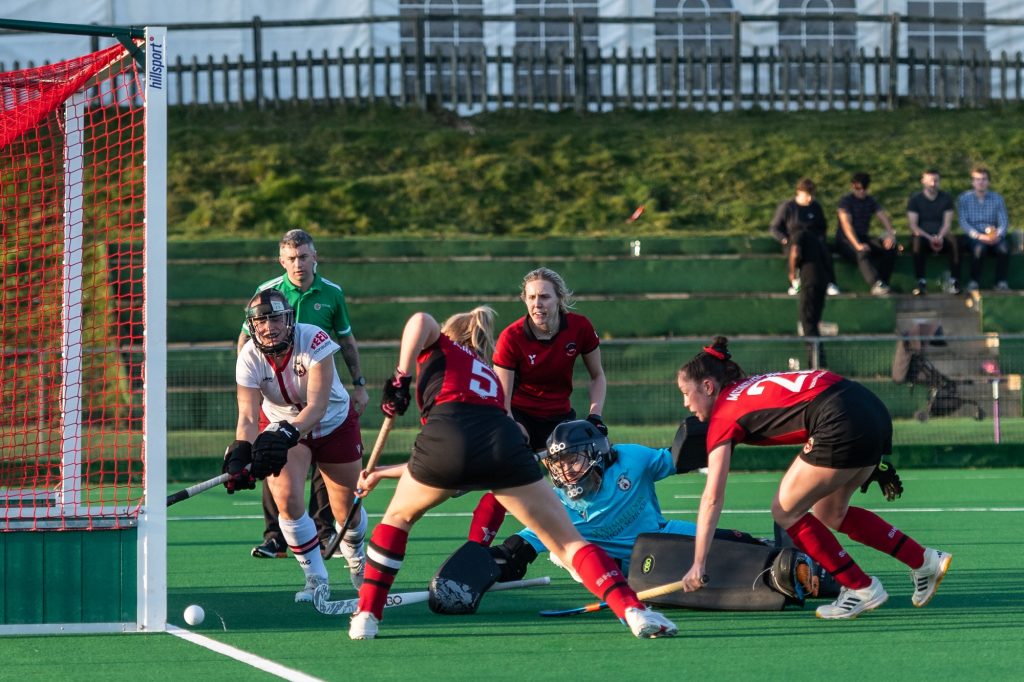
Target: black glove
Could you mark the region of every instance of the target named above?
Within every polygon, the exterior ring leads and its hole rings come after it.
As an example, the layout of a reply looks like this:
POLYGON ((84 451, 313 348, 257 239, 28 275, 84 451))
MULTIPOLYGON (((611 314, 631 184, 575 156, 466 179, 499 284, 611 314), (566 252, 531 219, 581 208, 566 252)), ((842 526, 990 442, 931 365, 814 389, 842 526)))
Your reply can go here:
POLYGON ((393 417, 403 415, 409 407, 411 400, 410 387, 412 379, 410 375, 397 371, 394 376, 386 381, 382 392, 381 409, 386 416, 393 417))
POLYGON ((870 477, 861 485, 860 491, 865 494, 873 481, 877 482, 886 500, 892 501, 901 496, 903 492, 903 486, 894 466, 886 461, 881 461, 875 468, 870 477))
POLYGON ((224 484, 228 494, 232 494, 237 490, 255 489, 255 479, 250 471, 245 468, 252 463, 252 446, 248 441, 236 440, 229 445, 225 451, 222 469, 222 473, 228 473, 231 477, 224 484))
POLYGON ((271 475, 278 475, 286 463, 288 450, 300 441, 300 432, 287 421, 279 421, 271 424, 261 433, 257 437, 253 445, 253 454, 252 475, 257 479, 262 480, 271 475))
POLYGON ((608 434, 608 429, 602 419, 601 415, 595 413, 591 413, 586 418, 586 420, 595 426, 602 435, 607 436, 608 434))

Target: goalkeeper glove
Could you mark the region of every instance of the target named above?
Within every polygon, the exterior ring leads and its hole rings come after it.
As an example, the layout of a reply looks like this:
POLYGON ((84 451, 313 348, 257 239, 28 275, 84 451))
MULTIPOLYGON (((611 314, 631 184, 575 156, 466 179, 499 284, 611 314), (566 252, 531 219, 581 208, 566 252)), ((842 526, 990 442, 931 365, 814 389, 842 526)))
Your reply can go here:
POLYGON ((865 494, 873 481, 877 482, 886 500, 892 501, 901 496, 903 492, 903 486, 901 480, 892 464, 882 460, 875 468, 868 479, 861 485, 860 491, 865 494))

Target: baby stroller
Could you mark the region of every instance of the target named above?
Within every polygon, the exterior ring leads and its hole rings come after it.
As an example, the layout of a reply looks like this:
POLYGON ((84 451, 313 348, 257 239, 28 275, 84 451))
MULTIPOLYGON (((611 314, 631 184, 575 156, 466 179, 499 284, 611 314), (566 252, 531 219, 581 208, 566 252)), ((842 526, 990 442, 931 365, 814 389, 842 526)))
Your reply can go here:
MULTIPOLYGON (((978 402, 960 397, 958 383, 938 370, 926 355, 923 340, 904 334, 904 338, 900 339, 897 343, 892 372, 894 382, 910 384, 912 390, 914 385, 925 385, 930 393, 926 406, 915 413, 915 418, 923 422, 932 417, 948 416, 957 412, 964 406, 972 406, 974 419, 981 421, 985 414, 978 402)), ((927 344, 935 346, 945 346, 946 342, 942 340, 942 327, 920 324, 918 336, 932 336, 927 344)))

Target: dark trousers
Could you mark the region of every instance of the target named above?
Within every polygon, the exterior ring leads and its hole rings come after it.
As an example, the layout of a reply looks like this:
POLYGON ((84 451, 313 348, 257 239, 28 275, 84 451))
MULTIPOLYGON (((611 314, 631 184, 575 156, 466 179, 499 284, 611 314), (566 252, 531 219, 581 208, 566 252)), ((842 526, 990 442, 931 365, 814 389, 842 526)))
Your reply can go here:
POLYGON ((1008 239, 1004 239, 996 244, 986 244, 982 242, 971 240, 969 248, 971 254, 970 279, 975 282, 979 282, 983 261, 986 255, 994 258, 996 262, 996 282, 1006 281, 1008 277, 1009 261, 1009 243, 1008 239))
POLYGON ((960 247, 959 240, 950 233, 945 238, 942 249, 938 252, 934 251, 926 240, 916 236, 912 238, 912 250, 915 275, 918 280, 926 280, 926 258, 930 255, 946 254, 948 259, 950 275, 953 280, 959 281, 960 273, 960 247))
MULTIPOLYGON (((331 508, 325 482, 318 468, 313 466, 313 475, 310 482, 310 494, 308 511, 316 526, 317 533, 322 543, 326 546, 335 531, 334 525, 335 521, 331 508)), ((269 485, 264 480, 262 498, 265 523, 264 540, 276 539, 279 544, 286 544, 280 529, 278 518, 279 511, 271 493, 269 485)))
POLYGON ((884 240, 880 238, 873 238, 864 242, 869 248, 865 251, 856 251, 846 240, 837 240, 837 249, 841 257, 848 261, 856 263, 863 278, 870 286, 880 281, 888 286, 895 264, 897 253, 897 248, 888 249, 884 245, 884 240))
MULTIPOLYGON (((820 337, 820 326, 826 299, 828 285, 831 280, 831 255, 827 248, 826 242, 815 235, 806 232, 799 234, 796 240, 798 272, 801 280, 798 304, 799 308, 798 313, 804 336, 809 337, 820 337)), ((814 344, 808 344, 808 366, 814 366, 814 344)), ((824 348, 819 344, 818 366, 825 367, 824 348)))

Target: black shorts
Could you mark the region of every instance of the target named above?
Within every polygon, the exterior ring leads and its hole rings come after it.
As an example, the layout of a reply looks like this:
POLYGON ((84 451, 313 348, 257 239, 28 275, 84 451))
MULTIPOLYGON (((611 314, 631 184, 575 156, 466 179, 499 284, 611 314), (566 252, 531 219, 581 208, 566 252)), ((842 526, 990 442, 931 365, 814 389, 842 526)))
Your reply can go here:
POLYGON ((504 411, 499 408, 461 403, 444 403, 431 409, 427 422, 416 438, 408 467, 409 474, 418 482, 437 488, 467 490, 488 490, 510 488, 529 484, 543 479, 541 469, 517 425, 504 411))
POLYGON ((546 441, 557 425, 562 422, 576 419, 576 412, 572 410, 565 414, 552 416, 542 416, 532 415, 513 408, 512 413, 514 419, 526 429, 529 436, 529 445, 535 451, 546 451, 546 441))
POLYGON ((809 438, 800 456, 807 463, 818 466, 839 469, 877 465, 882 456, 892 453, 892 420, 887 408, 875 394, 859 383, 849 380, 844 380, 825 391, 808 406, 808 428, 809 438))

